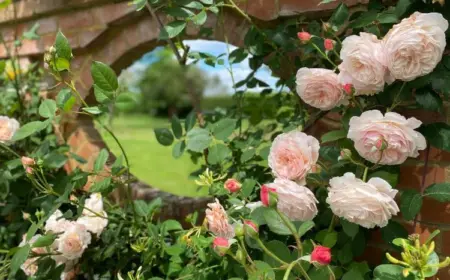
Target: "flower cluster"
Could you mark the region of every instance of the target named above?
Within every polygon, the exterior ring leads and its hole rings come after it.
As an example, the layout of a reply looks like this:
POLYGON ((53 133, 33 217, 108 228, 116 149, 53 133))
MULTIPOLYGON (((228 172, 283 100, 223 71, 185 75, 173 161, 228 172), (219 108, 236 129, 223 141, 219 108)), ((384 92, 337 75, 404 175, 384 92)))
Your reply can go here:
MULTIPOLYGON (((44 248, 33 248, 33 253, 37 255, 44 254, 51 254, 57 265, 65 265, 64 271, 60 278, 63 280, 75 279, 77 268, 76 266, 83 253, 92 241, 92 234, 98 237, 102 232, 108 223, 106 212, 103 209, 103 200, 101 194, 97 193, 93 193, 86 201, 82 214, 76 221, 70 221, 64 218, 61 210, 56 210, 47 220, 44 227, 46 234, 55 234, 57 237, 51 246, 44 248)), ((32 276, 36 273, 38 268, 37 264, 38 256, 28 259, 21 267, 24 272, 27 276, 32 276)), ((24 236, 24 241, 19 245, 22 246, 28 244, 32 245, 41 235, 34 235, 27 243, 24 236)))

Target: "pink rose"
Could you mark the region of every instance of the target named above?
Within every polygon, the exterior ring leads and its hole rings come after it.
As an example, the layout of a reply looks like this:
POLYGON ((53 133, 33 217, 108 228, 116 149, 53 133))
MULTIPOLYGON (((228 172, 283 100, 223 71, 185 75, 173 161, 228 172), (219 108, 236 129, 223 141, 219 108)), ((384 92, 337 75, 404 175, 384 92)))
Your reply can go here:
POLYGON ((262 184, 260 192, 260 197, 262 204, 263 205, 267 207, 271 205, 275 206, 277 202, 277 198, 273 197, 271 197, 270 193, 276 193, 276 189, 274 188, 270 188, 267 186, 262 184))
POLYGON ((268 164, 275 176, 279 178, 295 181, 302 185, 306 183, 306 176, 316 164, 319 154, 319 142, 317 139, 302 132, 296 131, 291 131, 291 132, 280 134, 273 141, 268 159, 268 164))
POLYGON ((398 79, 404 81, 411 81, 418 77, 423 76, 432 72, 441 59, 446 46, 445 32, 448 27, 448 23, 440 13, 422 13, 416 12, 408 18, 404 19, 398 24, 394 26, 384 38, 384 47, 387 59, 387 63, 392 79, 398 79))
POLYGON ((317 263, 321 265, 326 265, 330 264, 331 260, 331 249, 327 247, 321 246, 315 246, 312 253, 311 254, 311 262, 317 263))
POLYGON ((341 84, 352 84, 355 90, 355 95, 361 95, 374 94, 383 90, 386 82, 390 83, 393 81, 385 79, 389 77, 387 70, 386 60, 382 43, 378 40, 376 36, 368 33, 360 33, 360 36, 354 35, 347 37, 342 43, 342 48, 340 54, 342 62, 339 66, 339 80, 341 84))
POLYGON ((386 113, 385 116, 378 110, 365 111, 360 117, 352 117, 350 120, 350 125, 347 137, 355 142, 355 148, 362 157, 371 162, 386 165, 397 165, 402 163, 409 157, 416 157, 419 155, 418 151, 426 149, 426 141, 423 135, 414 130, 420 126, 421 122, 414 118, 407 119, 399 114, 392 112, 386 113))
POLYGON ((4 143, 11 140, 17 130, 19 129, 20 125, 17 120, 13 119, 14 118, 9 118, 5 116, 0 116, 0 143, 4 143))
POLYGON ((399 209, 394 199, 398 191, 394 189, 384 180, 380 178, 371 178, 367 183, 355 177, 354 173, 346 173, 341 177, 335 177, 330 180, 330 187, 326 201, 335 215, 362 226, 366 228, 372 228, 376 226, 383 227, 387 225, 392 216, 398 213, 399 209))
POLYGON ((296 86, 297 93, 304 102, 313 107, 323 110, 329 110, 345 102, 344 98, 345 98, 342 87, 339 83, 337 74, 335 74, 332 70, 316 68, 302 68, 297 71, 296 80, 297 88, 296 86))
POLYGON ((335 42, 333 40, 329 39, 325 39, 324 42, 324 48, 328 51, 330 51, 334 49, 334 46, 335 42))
POLYGON ((228 190, 229 192, 233 193, 239 191, 241 187, 241 183, 238 180, 231 178, 227 180, 226 181, 224 184, 224 188, 228 190))
POLYGON ((309 189, 294 182, 289 180, 277 178, 273 183, 267 184, 268 188, 274 189, 278 197, 277 209, 284 214, 291 220, 296 221, 304 221, 311 220, 318 214, 318 210, 316 205, 318 202, 313 193, 309 189))
POLYGON ((221 237, 215 237, 213 241, 213 248, 215 252, 221 256, 224 256, 227 252, 230 247, 230 243, 228 239, 221 237))
POLYGON ((219 237, 228 238, 234 238, 235 234, 233 226, 228 222, 228 216, 220 202, 216 199, 215 203, 209 203, 208 205, 209 209, 206 209, 206 218, 208 222, 208 226, 210 231, 215 235, 219 237))
POLYGON ((304 43, 308 42, 311 38, 312 37, 310 33, 303 31, 302 32, 298 32, 297 35, 300 40, 304 43))

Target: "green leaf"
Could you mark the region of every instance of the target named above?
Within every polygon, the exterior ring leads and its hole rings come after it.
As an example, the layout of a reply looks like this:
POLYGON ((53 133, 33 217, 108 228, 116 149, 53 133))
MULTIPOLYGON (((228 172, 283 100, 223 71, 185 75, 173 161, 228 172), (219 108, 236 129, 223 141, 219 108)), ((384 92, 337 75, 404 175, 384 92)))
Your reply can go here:
POLYGON ((352 262, 349 267, 350 270, 355 270, 359 272, 360 274, 364 276, 366 274, 371 271, 371 270, 368 265, 367 262, 352 262))
POLYGON ((244 198, 247 197, 251 195, 257 183, 257 181, 253 179, 245 179, 242 185, 241 192, 241 194, 244 198))
POLYGON ((410 7, 413 3, 416 0, 399 0, 397 3, 395 10, 396 15, 400 18, 408 11, 410 7))
POLYGON ((98 106, 95 106, 91 107, 83 107, 82 110, 91 114, 96 115, 101 114, 102 112, 98 106))
POLYGON ((264 207, 263 215, 266 222, 269 227, 270 230, 275 233, 281 235, 291 235, 291 232, 281 219, 276 210, 275 210, 271 208, 264 207))
POLYGON ((39 107, 39 115, 45 118, 53 118, 55 115, 57 108, 56 102, 54 100, 50 99, 45 99, 41 104, 39 107))
POLYGON ((3 9, 9 6, 12 2, 12 0, 4 0, 0 2, 0 9, 3 9))
POLYGON ((250 215, 251 219, 259 225, 266 225, 267 223, 264 217, 264 212, 266 211, 267 207, 262 206, 253 210, 250 215))
POLYGON ((67 112, 71 111, 72 108, 76 101, 75 97, 72 94, 71 90, 67 88, 63 88, 58 94, 56 98, 56 103, 59 108, 63 109, 63 111, 67 112))
POLYGON ((378 22, 382 24, 387 24, 396 23, 400 20, 399 19, 396 14, 395 11, 388 10, 381 13, 379 13, 377 18, 378 22))
POLYGON ((224 160, 230 157, 231 157, 231 150, 226 146, 222 144, 217 144, 208 148, 208 155, 207 159, 209 164, 216 164, 223 163, 224 160))
POLYGON ((414 280, 415 278, 413 274, 410 274, 407 278, 403 277, 402 270, 403 272, 403 267, 401 266, 390 264, 382 264, 384 265, 380 265, 375 268, 374 273, 375 280, 414 280))
POLYGON ((333 26, 337 26, 338 27, 345 23, 349 16, 349 11, 347 6, 343 3, 341 3, 335 10, 329 21, 333 26))
MULTIPOLYGON (((347 264, 351 262, 353 258, 352 247, 351 241, 350 243, 346 243, 341 250, 338 251, 337 257, 340 263, 343 264, 347 264)), ((357 272, 358 275, 361 275, 359 274, 361 273, 357 272)), ((349 277, 348 279, 350 279, 349 277)))
POLYGON ((386 181, 393 187, 397 186, 398 182, 399 174, 399 170, 395 168, 390 167, 389 170, 391 171, 383 170, 379 170, 369 175, 369 179, 378 177, 386 181))
POLYGON ((424 270, 424 275, 426 278, 431 277, 432 277, 437 274, 438 271, 439 257, 436 252, 434 252, 428 257, 427 266, 428 264, 427 269, 424 270))
POLYGON ((46 247, 52 245, 54 241, 57 237, 57 235, 53 234, 46 234, 46 235, 39 237, 32 245, 33 248, 44 247, 46 247))
POLYGON ((0 60, 0 74, 1 76, 4 72, 6 67, 6 61, 4 60, 0 60))
POLYGON ((304 221, 306 222, 302 222, 298 229, 298 233, 299 237, 301 237, 313 228, 314 228, 315 224, 313 221, 304 221))
POLYGON ((183 18, 187 18, 191 16, 194 16, 194 13, 188 9, 181 7, 170 7, 172 8, 167 8, 165 9, 165 13, 173 17, 183 18))
POLYGON ((182 156, 186 147, 185 141, 184 140, 176 143, 173 147, 172 151, 172 155, 174 158, 178 158, 182 156))
POLYGON ((344 274, 342 278, 342 280, 364 280, 364 278, 359 271, 355 270, 350 270, 344 274))
MULTIPOLYGON (((277 240, 273 240, 266 243, 265 244, 266 247, 274 254, 280 259, 288 263, 292 261, 293 260, 289 249, 283 242, 277 240)), ((264 254, 263 259, 266 262, 270 265, 274 267, 278 266, 280 264, 277 260, 266 254, 264 254)))
POLYGON ((30 244, 26 244, 18 249, 11 260, 10 267, 10 269, 9 278, 13 279, 16 273, 20 268, 20 267, 27 259, 31 250, 30 244))
POLYGON ((140 10, 144 9, 147 2, 147 0, 133 0, 132 4, 134 4, 136 8, 136 11, 140 11, 140 10))
POLYGON ((98 172, 103 170, 109 157, 109 153, 107 149, 106 150, 105 148, 101 150, 94 163, 94 172, 98 172))
POLYGON ((432 145, 439 149, 450 151, 450 125, 445 123, 434 123, 430 124, 421 126, 418 130, 422 133, 429 142, 432 145))
POLYGON ((30 227, 27 232, 26 236, 26 240, 29 241, 36 233, 39 228, 37 224, 33 222, 32 223, 30 227))
POLYGON ((187 135, 187 149, 196 152, 203 152, 204 149, 208 148, 212 140, 211 136, 209 134, 208 130, 201 128, 194 128, 188 132, 187 135))
POLYGON ((377 18, 378 14, 377 11, 373 10, 368 10, 370 11, 365 12, 350 24, 349 27, 354 28, 362 28, 372 24, 377 18))
POLYGON ((23 37, 29 40, 36 40, 40 38, 38 34, 36 33, 40 25, 37 21, 32 27, 23 33, 23 37))
POLYGON ((438 183, 430 185, 428 188, 426 188, 424 192, 424 196, 427 196, 432 198, 441 202, 450 202, 450 183, 438 183))
POLYGON ((210 5, 212 5, 214 2, 214 0, 200 0, 203 4, 210 5))
POLYGON ((335 141, 341 139, 346 138, 347 134, 347 131, 343 130, 334 130, 336 131, 331 131, 325 134, 321 137, 321 142, 324 143, 335 141))
POLYGON ((136 212, 136 214, 142 217, 146 217, 149 213, 149 209, 148 205, 145 201, 141 200, 135 200, 133 201, 136 212))
POLYGON ((181 224, 178 221, 174 220, 165 220, 161 225, 161 231, 163 235, 167 234, 170 231, 178 231, 183 230, 183 228, 181 224))
POLYGON ((197 25, 202 25, 206 22, 207 18, 207 14, 205 10, 202 10, 196 15, 192 17, 192 21, 197 25))
POLYGON ((60 72, 61 71, 67 70, 70 69, 70 63, 68 59, 57 57, 55 63, 55 69, 60 72))
POLYGON ((397 238, 407 238, 408 234, 408 233, 404 227, 400 224, 399 223, 392 220, 390 221, 389 221, 388 225, 382 228, 381 229, 382 238, 385 242, 389 244, 393 244, 392 241, 397 238))
POLYGON ((114 106, 119 110, 124 112, 128 112, 133 110, 136 106, 137 103, 136 98, 136 94, 135 94, 131 92, 124 92, 117 96, 114 106))
POLYGON ((229 63, 233 64, 235 63, 239 63, 246 59, 248 56, 248 52, 245 50, 247 49, 239 48, 232 51, 229 56, 229 63))
POLYGON ((213 124, 211 130, 213 135, 216 139, 225 141, 233 132, 236 126, 237 121, 235 119, 231 119, 225 118, 213 124))
POLYGON ((197 120, 196 113, 194 112, 192 112, 186 117, 185 122, 185 131, 188 132, 195 126, 197 120))
POLYGON ((336 244, 338 235, 336 231, 333 231, 329 232, 328 229, 325 229, 318 232, 315 237, 315 240, 322 244, 321 245, 331 248, 336 244))
POLYGON ((156 139, 160 144, 164 146, 169 146, 173 144, 174 138, 171 131, 169 129, 165 128, 158 128, 154 130, 156 139))
POLYGON ((244 151, 241 155, 240 159, 241 163, 243 163, 253 158, 256 152, 256 150, 252 147, 250 147, 250 148, 244 151))
POLYGON ((346 235, 352 238, 354 238, 358 233, 359 229, 359 225, 350 222, 342 218, 341 220, 340 218, 340 222, 346 235))
POLYGON ((254 262, 256 269, 256 271, 251 273, 249 276, 249 279, 275 279, 275 274, 271 266, 268 264, 264 262, 258 260, 254 261, 254 262))
POLYGON ((107 92, 100 88, 98 85, 94 84, 94 94, 97 101, 98 102, 101 104, 106 103, 104 102, 110 101, 110 99, 113 95, 113 93, 107 92))
POLYGON ((433 231, 427 239, 425 243, 426 244, 430 243, 439 233, 440 235, 440 230, 436 230, 434 231, 433 231))
POLYGON ((91 73, 94 83, 101 89, 107 92, 113 92, 117 90, 118 88, 118 82, 116 74, 109 66, 101 62, 95 61, 94 61, 91 66, 91 73))
POLYGON ((109 177, 97 182, 95 182, 89 190, 90 193, 94 193, 98 192, 103 193, 108 193, 111 191, 112 191, 111 181, 111 177, 109 177))
POLYGON ((175 21, 168 23, 170 24, 165 25, 163 29, 161 29, 159 37, 164 40, 164 39, 173 38, 180 34, 183 31, 186 26, 186 22, 185 21, 177 20, 175 21))
POLYGON ((414 190, 410 189, 412 190, 406 190, 402 193, 401 198, 400 209, 404 219, 407 220, 413 220, 415 217, 420 211, 422 204, 423 199, 421 195, 418 191, 414 190))
POLYGON ((46 128, 49 124, 49 120, 47 120, 43 122, 39 121, 36 121, 28 123, 23 126, 17 131, 16 132, 12 138, 12 141, 17 141, 28 137, 33 134, 38 132, 46 128))
POLYGON ((442 110, 443 104, 441 97, 436 93, 432 91, 428 90, 423 90, 425 91, 417 91, 415 95, 415 97, 417 104, 425 110, 436 111, 440 112, 442 110))
POLYGON ((61 31, 59 31, 56 36, 55 43, 56 55, 57 53, 58 58, 62 58, 67 60, 69 63, 72 58, 72 50, 69 42, 66 37, 65 37, 61 31))
POLYGON ((172 133, 173 131, 174 136, 178 139, 180 139, 182 136, 183 132, 180 120, 178 118, 176 115, 173 115, 171 121, 172 133))
POLYGON ((199 10, 204 8, 204 7, 200 2, 196 1, 190 1, 190 2, 184 5, 184 6, 188 8, 197 9, 199 10))

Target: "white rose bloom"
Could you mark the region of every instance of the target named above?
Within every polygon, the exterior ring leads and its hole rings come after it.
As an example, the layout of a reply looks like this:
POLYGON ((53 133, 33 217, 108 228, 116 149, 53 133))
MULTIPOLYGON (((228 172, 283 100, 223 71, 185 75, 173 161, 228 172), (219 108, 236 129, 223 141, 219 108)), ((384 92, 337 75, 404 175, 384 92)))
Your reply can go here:
POLYGON ((404 19, 390 30, 383 40, 387 60, 387 64, 392 78, 404 81, 411 81, 418 77, 423 76, 432 72, 441 59, 446 46, 445 32, 448 27, 448 22, 440 13, 422 13, 416 12, 408 18, 404 19))
POLYGON ((63 232, 70 222, 64 218, 62 218, 63 216, 62 212, 60 210, 56 210, 47 220, 44 227, 46 231, 51 231, 55 233, 63 232))
POLYGON ((73 260, 81 257, 85 249, 87 248, 91 241, 91 234, 87 230, 85 226, 76 222, 69 222, 68 226, 62 234, 56 239, 57 251, 61 253, 63 257, 69 260, 73 260))
POLYGON ((329 205, 334 214, 349 221, 360 225, 366 228, 373 228, 376 226, 383 227, 387 225, 392 216, 398 213, 399 209, 394 199, 398 191, 394 189, 384 180, 380 178, 371 178, 367 183, 355 177, 354 173, 346 173, 341 177, 334 177, 329 181, 330 186, 328 196, 326 201, 329 205))
POLYGON ((277 178, 274 182, 266 185, 267 187, 275 189, 278 199, 277 207, 279 211, 286 215, 290 220, 297 221, 304 221, 311 220, 317 215, 318 211, 316 204, 318 202, 313 193, 309 189, 294 182, 289 180, 277 178))
POLYGON ((101 193, 92 193, 89 198, 85 200, 85 204, 84 207, 88 209, 83 209, 83 215, 92 215, 94 214, 90 211, 93 211, 97 213, 102 213, 103 211, 103 199, 101 193))
POLYGON ((339 66, 340 73, 338 74, 339 80, 342 85, 349 84, 353 85, 355 91, 355 95, 368 95, 377 93, 383 90, 386 82, 390 83, 393 80, 386 80, 388 77, 386 60, 382 43, 375 35, 367 33, 360 33, 360 36, 354 35, 347 37, 342 43, 342 47, 340 55, 342 62, 339 66))
POLYGON ((94 215, 84 215, 77 219, 77 223, 84 225, 88 231, 94 234, 98 237, 103 231, 108 224, 107 213, 104 211, 98 214, 101 215, 106 218, 104 218, 94 215))
POLYGON ((14 135, 16 131, 20 128, 20 124, 19 123, 16 119, 7 117, 8 116, 0 116, 0 143, 4 143, 10 140, 14 135))

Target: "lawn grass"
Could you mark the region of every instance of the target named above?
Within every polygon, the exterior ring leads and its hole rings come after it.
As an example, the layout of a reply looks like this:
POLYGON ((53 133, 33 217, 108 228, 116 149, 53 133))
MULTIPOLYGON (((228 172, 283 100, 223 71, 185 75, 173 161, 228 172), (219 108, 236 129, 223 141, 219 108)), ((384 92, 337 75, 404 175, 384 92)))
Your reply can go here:
MULTIPOLYGON (((124 147, 130 161, 131 172, 141 180, 158 189, 178 195, 195 197, 207 195, 207 189, 197 190, 197 186, 193 183, 194 178, 189 178, 189 174, 198 167, 192 162, 187 154, 176 160, 172 156, 172 148, 163 146, 158 143, 153 132, 153 128, 169 127, 171 123, 166 119, 160 119, 142 115, 125 115, 115 117, 112 124, 112 129, 124 147)), ((112 152, 116 155, 120 155, 120 149, 111 137, 105 131, 101 131, 104 140, 112 152)))

